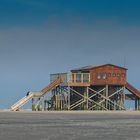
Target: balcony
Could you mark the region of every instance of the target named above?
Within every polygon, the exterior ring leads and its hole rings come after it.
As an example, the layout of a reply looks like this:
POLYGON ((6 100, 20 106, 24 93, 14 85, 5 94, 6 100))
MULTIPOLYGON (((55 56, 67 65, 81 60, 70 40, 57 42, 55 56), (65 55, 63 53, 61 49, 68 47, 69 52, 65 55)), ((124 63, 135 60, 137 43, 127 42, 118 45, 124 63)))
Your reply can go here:
POLYGON ((89 86, 90 84, 90 74, 88 73, 58 73, 56 74, 51 74, 50 77, 50 81, 52 82, 57 79, 57 78, 62 77, 64 81, 64 85, 73 86, 89 86))

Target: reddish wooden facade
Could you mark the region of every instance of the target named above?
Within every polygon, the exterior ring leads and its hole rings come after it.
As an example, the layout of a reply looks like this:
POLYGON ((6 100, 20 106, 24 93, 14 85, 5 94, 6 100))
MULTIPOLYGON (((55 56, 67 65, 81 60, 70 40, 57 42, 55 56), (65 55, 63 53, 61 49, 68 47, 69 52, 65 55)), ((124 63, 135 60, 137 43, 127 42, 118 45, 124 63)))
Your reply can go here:
POLYGON ((103 66, 96 67, 90 70, 91 85, 125 85, 126 83, 126 73, 127 69, 112 65, 108 64, 107 65, 103 65, 103 66))
POLYGON ((121 67, 110 64, 107 64, 98 66, 85 67, 80 69, 72 70, 72 72, 89 72, 90 74, 90 85, 125 85, 127 80, 126 78, 127 70, 126 68, 121 67))

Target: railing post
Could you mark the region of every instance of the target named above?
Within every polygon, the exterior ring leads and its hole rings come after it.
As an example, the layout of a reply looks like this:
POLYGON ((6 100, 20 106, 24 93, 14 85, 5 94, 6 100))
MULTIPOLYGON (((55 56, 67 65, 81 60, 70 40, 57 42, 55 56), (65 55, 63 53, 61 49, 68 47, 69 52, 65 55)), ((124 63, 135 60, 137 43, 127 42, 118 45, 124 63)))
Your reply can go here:
POLYGON ((70 87, 68 87, 68 110, 70 110, 70 87))
POLYGON ((83 83, 83 73, 81 73, 81 83, 83 83))
POLYGON ((88 78, 90 84, 90 72, 89 74, 89 80, 88 78))

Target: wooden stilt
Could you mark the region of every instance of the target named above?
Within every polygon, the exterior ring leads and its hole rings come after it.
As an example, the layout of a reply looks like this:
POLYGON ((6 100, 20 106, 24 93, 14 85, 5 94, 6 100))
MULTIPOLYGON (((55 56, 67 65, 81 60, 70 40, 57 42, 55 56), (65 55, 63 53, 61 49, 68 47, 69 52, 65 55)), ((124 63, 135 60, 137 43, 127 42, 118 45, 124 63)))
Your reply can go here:
POLYGON ((137 99, 135 99, 135 110, 137 110, 137 99))
POLYGON ((70 100, 70 94, 71 90, 70 92, 70 87, 68 87, 68 110, 70 110, 70 103, 71 105, 70 100))
MULTIPOLYGON (((108 98, 108 85, 106 85, 106 98, 108 98)), ((106 100, 106 102, 105 106, 108 110, 108 100, 106 100)))
POLYGON ((32 111, 36 111, 35 106, 35 98, 32 98, 32 111))
POLYGON ((88 101, 89 95, 88 91, 89 93, 88 87, 86 87, 87 99, 87 107, 86 107, 88 111, 89 106, 88 108, 88 101))

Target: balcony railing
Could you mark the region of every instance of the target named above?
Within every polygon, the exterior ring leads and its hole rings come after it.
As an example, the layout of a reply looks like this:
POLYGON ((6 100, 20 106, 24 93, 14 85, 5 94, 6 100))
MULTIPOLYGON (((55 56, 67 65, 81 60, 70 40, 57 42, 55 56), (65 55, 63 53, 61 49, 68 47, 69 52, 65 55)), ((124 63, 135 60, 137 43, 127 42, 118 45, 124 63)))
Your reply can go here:
POLYGON ((88 73, 59 73, 57 74, 51 74, 50 77, 51 82, 52 82, 57 79, 57 78, 62 77, 64 81, 64 83, 90 83, 90 74, 88 73))

